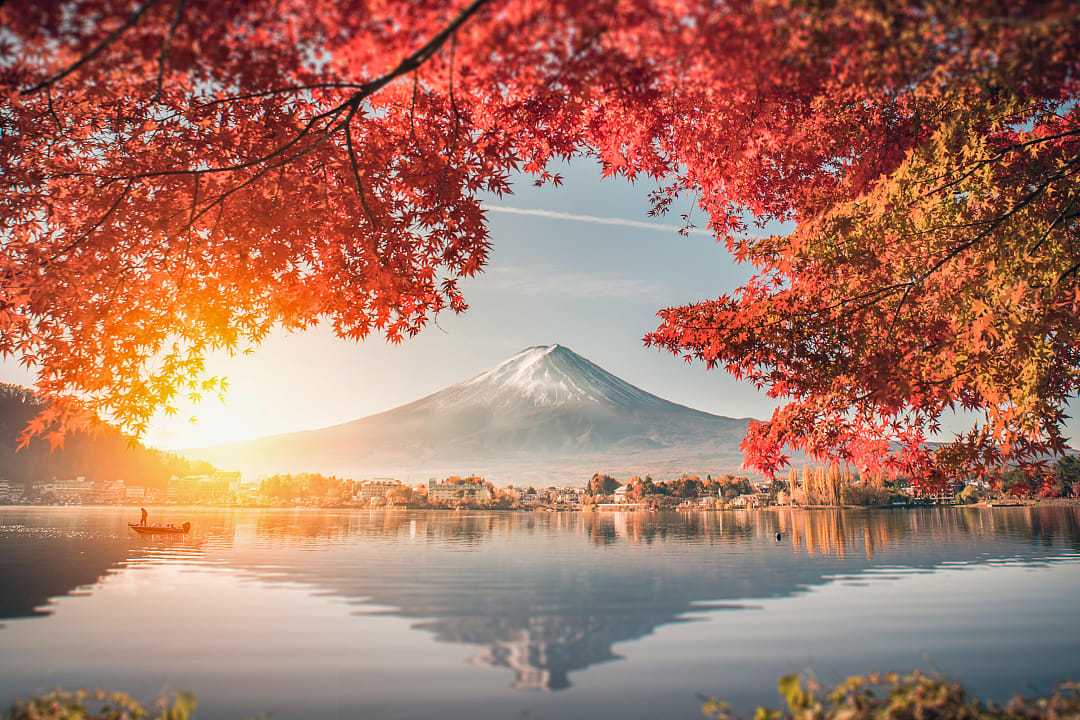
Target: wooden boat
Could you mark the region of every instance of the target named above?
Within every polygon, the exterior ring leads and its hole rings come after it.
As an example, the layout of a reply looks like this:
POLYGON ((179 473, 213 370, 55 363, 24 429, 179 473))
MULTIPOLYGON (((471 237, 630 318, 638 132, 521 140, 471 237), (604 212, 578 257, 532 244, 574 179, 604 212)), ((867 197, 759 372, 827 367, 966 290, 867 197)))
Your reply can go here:
POLYGON ((181 526, 165 525, 141 525, 137 523, 128 523, 129 527, 137 533, 144 535, 166 534, 171 535, 182 535, 187 534, 190 530, 190 523, 186 522, 181 526))

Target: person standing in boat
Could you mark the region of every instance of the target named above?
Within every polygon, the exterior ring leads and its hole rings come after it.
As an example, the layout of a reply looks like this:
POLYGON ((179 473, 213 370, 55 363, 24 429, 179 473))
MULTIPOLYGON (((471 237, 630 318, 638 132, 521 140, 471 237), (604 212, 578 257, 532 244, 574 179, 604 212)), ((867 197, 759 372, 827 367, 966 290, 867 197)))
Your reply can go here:
POLYGON ((146 526, 148 521, 148 513, 146 509, 141 507, 140 509, 141 515, 140 522, 140 526, 146 526))

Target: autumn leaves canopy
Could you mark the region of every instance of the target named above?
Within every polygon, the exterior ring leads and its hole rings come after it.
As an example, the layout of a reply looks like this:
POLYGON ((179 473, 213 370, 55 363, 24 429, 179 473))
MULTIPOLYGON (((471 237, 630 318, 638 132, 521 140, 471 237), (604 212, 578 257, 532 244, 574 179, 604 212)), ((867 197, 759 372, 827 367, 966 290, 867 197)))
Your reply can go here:
POLYGON ((752 380, 786 401, 768 422, 753 426, 744 446, 750 463, 767 471, 781 466, 787 448, 929 480, 1037 460, 1060 448, 1063 401, 1077 391, 1080 246, 1078 231, 1080 16, 1071 2, 832 2, 655 0, 477 0, 473 1, 235 0, 15 0, 0 6, 0 73, 5 95, 1 119, 0 350, 39 369, 38 389, 55 403, 29 430, 56 439, 86 411, 137 433, 178 395, 219 389, 202 371, 207 352, 255 345, 276 325, 297 329, 327 321, 343 338, 360 339, 377 330, 395 341, 416 333, 439 311, 466 309, 457 281, 483 270, 489 241, 479 194, 508 192, 508 175, 523 170, 542 183, 560 180, 547 169, 554 159, 590 153, 610 176, 655 178, 654 206, 664 213, 676 197, 697 201, 719 240, 756 272, 742 288, 716 299, 664 310, 648 342, 752 380), (927 449, 925 435, 954 407, 982 413, 972 432, 941 451, 927 449))

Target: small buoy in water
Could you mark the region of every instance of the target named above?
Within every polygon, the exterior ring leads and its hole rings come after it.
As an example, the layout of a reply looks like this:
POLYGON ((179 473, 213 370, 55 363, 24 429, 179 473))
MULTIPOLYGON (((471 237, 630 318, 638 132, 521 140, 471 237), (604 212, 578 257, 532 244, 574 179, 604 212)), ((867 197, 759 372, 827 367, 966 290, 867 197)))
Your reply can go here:
POLYGON ((778 541, 778 542, 782 540, 782 534, 781 532, 777 532, 775 536, 776 541, 778 541))

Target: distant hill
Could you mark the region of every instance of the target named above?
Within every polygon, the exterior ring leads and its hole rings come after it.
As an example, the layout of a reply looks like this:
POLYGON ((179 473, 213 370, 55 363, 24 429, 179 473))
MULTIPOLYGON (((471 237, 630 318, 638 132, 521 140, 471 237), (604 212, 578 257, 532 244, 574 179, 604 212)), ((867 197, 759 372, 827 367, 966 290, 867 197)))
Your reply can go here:
POLYGON ((13 385, 0 384, 0 479, 30 485, 55 478, 66 479, 82 475, 93 481, 121 480, 150 487, 161 487, 170 476, 208 472, 213 469, 209 463, 188 460, 179 456, 151 449, 130 440, 113 428, 90 433, 82 432, 69 433, 62 448, 51 452, 49 444, 38 439, 22 450, 16 451, 18 435, 30 419, 40 411, 41 404, 28 389, 13 385))
POLYGON ((583 482, 594 470, 662 475, 685 471, 712 472, 738 470, 742 459, 739 447, 749 419, 718 416, 673 403, 627 383, 562 345, 529 347, 481 375, 401 407, 333 427, 269 437, 247 442, 188 451, 184 454, 252 474, 293 471, 315 471, 355 477, 386 474, 413 481, 444 473, 479 472, 498 482, 583 482))

